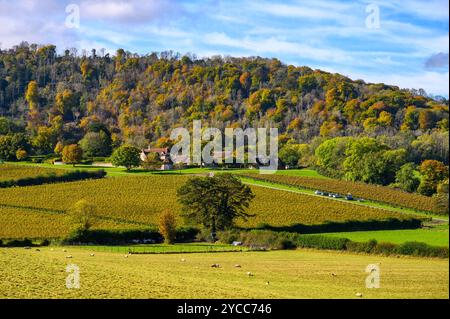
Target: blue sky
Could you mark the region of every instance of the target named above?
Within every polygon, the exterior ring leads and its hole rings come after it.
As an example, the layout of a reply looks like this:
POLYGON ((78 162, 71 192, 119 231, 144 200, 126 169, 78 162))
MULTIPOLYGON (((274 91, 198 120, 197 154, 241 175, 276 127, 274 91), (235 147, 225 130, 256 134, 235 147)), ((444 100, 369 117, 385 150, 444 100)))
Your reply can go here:
POLYGON ((276 57, 286 64, 303 65, 343 74, 355 79, 362 79, 368 82, 383 82, 409 88, 423 88, 430 94, 449 96, 449 69, 448 65, 449 33, 448 0, 361 1, 318 0, 304 1, 297 0, 285 1, 255 0, 224 1, 212 0, 197 1, 153 0, 82 0, 78 1, 50 0, 0 0, 0 42, 3 49, 25 41, 42 44, 55 43, 60 51, 72 47, 80 49, 103 48, 112 53, 119 47, 142 54, 155 51, 172 50, 183 54, 189 52, 201 57, 216 55, 276 57), (66 8, 68 4, 77 4, 80 14, 79 28, 66 28, 66 8), (376 24, 376 12, 379 12, 379 25, 376 24))

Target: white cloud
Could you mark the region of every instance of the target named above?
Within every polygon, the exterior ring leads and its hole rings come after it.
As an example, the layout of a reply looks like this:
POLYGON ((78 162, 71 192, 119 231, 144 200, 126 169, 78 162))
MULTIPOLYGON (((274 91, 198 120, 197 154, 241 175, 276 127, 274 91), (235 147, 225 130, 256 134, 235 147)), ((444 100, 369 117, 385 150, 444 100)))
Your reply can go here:
POLYGON ((347 54, 339 49, 331 48, 317 48, 307 45, 299 43, 280 40, 274 37, 258 39, 248 37, 240 39, 230 37, 224 33, 211 33, 203 35, 204 43, 210 45, 228 46, 242 49, 257 53, 284 54, 293 54, 299 57, 303 57, 311 59, 325 60, 337 62, 351 62, 351 57, 347 54))

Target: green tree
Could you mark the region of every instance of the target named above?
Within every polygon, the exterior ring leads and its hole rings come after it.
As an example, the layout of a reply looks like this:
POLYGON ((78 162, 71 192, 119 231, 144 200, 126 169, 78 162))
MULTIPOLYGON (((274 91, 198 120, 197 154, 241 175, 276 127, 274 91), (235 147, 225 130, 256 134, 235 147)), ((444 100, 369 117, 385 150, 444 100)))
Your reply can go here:
POLYGON ((86 157, 105 156, 109 156, 111 153, 111 137, 102 130, 98 132, 88 132, 79 143, 80 147, 82 148, 83 152, 86 157))
POLYGON ((122 166, 126 167, 127 171, 131 170, 134 166, 135 167, 139 166, 141 162, 140 157, 140 150, 133 146, 127 145, 123 145, 116 149, 113 153, 111 157, 112 163, 116 166, 122 166))
POLYGON ((35 151, 40 154, 46 154, 51 153, 54 149, 56 145, 57 141, 57 132, 51 127, 42 126, 38 127, 37 135, 31 140, 32 144, 35 151))
POLYGON ((83 152, 81 148, 76 144, 72 144, 64 147, 62 153, 62 159, 64 163, 71 164, 74 166, 82 160, 83 152))
POLYGON ((179 188, 177 192, 179 201, 184 207, 183 215, 188 221, 201 224, 212 233, 213 240, 217 230, 223 230, 232 227, 236 218, 242 218, 245 220, 252 215, 245 212, 254 196, 250 188, 242 183, 238 178, 230 174, 222 174, 212 177, 195 177, 188 180, 185 185, 179 188))
POLYGON ((15 133, 17 134, 0 135, 0 160, 13 161, 17 159, 16 154, 18 150, 25 150, 25 151, 29 150, 29 145, 27 139, 25 135, 21 133, 15 133))
POLYGON ((397 186, 404 190, 408 192, 415 192, 417 189, 420 183, 420 179, 415 175, 416 169, 416 165, 413 163, 406 163, 397 171, 395 179, 396 185, 397 186))
POLYGON ((291 168, 297 167, 301 155, 298 148, 298 145, 291 144, 287 144, 280 150, 279 154, 279 158, 283 163, 287 165, 291 168))
POLYGON ((443 163, 439 161, 433 160, 426 160, 421 163, 419 170, 422 176, 422 179, 418 189, 420 193, 427 196, 431 196, 437 192, 437 187, 440 183, 448 178, 449 174, 449 168, 443 163))
POLYGON ((347 149, 353 140, 353 138, 347 137, 339 137, 331 139, 325 141, 318 146, 315 151, 316 159, 317 160, 316 164, 320 172, 328 176, 333 177, 341 177, 344 175, 343 166, 342 166, 346 156, 347 149))

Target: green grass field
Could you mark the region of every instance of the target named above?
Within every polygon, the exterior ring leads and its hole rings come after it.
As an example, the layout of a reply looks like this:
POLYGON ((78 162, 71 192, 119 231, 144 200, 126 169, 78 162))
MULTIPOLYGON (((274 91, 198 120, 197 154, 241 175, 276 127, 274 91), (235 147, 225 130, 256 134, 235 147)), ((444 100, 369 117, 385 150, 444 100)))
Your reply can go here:
MULTIPOLYGON (((161 171, 157 170, 149 171, 137 168, 127 171, 123 168, 117 167, 102 167, 90 165, 76 164, 78 165, 56 165, 45 163, 36 164, 29 162, 13 162, 7 163, 10 167, 14 166, 19 167, 28 167, 59 170, 63 169, 66 170, 95 170, 102 169, 106 172, 108 176, 136 176, 159 175, 186 175, 216 173, 229 173, 240 174, 258 171, 254 169, 223 169, 219 168, 215 169, 211 168, 190 168, 179 170, 173 170, 161 171)), ((276 172, 276 174, 293 176, 298 176, 322 178, 328 178, 321 175, 316 171, 311 169, 293 169, 291 170, 280 170, 276 172)))
POLYGON ((449 298, 449 260, 415 258, 400 258, 360 255, 333 252, 305 250, 258 252, 235 252, 204 254, 131 255, 127 258, 121 253, 92 251, 82 248, 68 248, 65 253, 61 247, 49 247, 38 250, 32 249, 0 249, 0 298, 188 298, 357 298, 355 294, 361 293, 363 298, 449 298), (381 274, 379 289, 369 289, 365 288, 366 266, 379 262, 381 274), (66 289, 66 268, 68 264, 76 264, 80 270, 80 289, 66 289), (221 268, 212 268, 211 264, 219 264, 221 268), (254 276, 248 276, 246 272, 251 272, 254 276), (238 263, 241 268, 234 267, 238 263))
POLYGON ((443 227, 427 229, 427 228, 411 230, 397 230, 375 231, 346 232, 334 233, 325 233, 324 235, 345 238, 358 242, 366 242, 372 239, 374 239, 380 242, 388 242, 398 244, 411 241, 423 242, 433 246, 442 246, 449 247, 449 239, 448 224, 443 227))

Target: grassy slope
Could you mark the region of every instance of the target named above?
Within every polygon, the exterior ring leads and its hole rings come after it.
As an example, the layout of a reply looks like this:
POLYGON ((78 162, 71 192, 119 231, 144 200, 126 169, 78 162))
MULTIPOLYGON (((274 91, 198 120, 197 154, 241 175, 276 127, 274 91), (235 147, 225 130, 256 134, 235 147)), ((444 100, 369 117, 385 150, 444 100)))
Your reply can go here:
POLYGON ((309 250, 199 254, 144 255, 132 255, 126 258, 120 253, 95 252, 95 256, 90 256, 90 250, 70 248, 64 253, 61 248, 44 248, 40 251, 20 249, 0 249, 0 298, 355 298, 355 293, 362 293, 364 298, 449 298, 449 265, 447 260, 371 256, 309 250), (365 289, 366 265, 380 262, 381 272, 381 289, 365 289), (67 264, 75 264, 80 267, 81 277, 81 289, 66 289, 65 284, 67 264), (213 263, 219 263, 221 268, 210 268, 213 263), (253 273, 253 278, 246 275, 249 271, 253 273), (235 268, 234 264, 240 264, 243 268, 235 268), (72 259, 65 258, 68 254, 73 255, 72 259))
POLYGON ((375 239, 379 242, 389 242, 399 244, 410 241, 424 242, 430 245, 437 246, 449 246, 449 238, 448 225, 445 225, 446 228, 430 229, 402 230, 374 231, 351 232, 333 233, 327 233, 323 235, 348 238, 357 242, 365 242, 371 239, 375 239))

